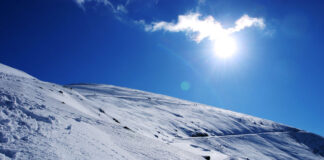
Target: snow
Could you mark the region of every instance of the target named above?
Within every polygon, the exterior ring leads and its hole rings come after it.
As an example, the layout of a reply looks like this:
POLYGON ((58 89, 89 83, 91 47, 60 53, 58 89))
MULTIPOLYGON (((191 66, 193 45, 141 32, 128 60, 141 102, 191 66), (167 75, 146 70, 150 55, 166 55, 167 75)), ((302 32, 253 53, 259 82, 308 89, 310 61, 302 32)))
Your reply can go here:
POLYGON ((27 73, 21 71, 5 65, 0 63, 0 71, 1 75, 0 76, 7 75, 13 76, 17 76, 25 78, 35 78, 33 77, 28 74, 25 74, 27 73))
POLYGON ((76 84, 63 86, 41 81, 25 73, 4 65, 0 63, 0 159, 163 159, 167 160, 171 159, 204 159, 203 156, 208 156, 212 159, 254 159, 258 160, 277 159, 304 159, 315 160, 324 159, 324 141, 323 137, 288 126, 263 119, 214 107, 183 100, 167 96, 126 88, 109 85, 95 84, 76 84))

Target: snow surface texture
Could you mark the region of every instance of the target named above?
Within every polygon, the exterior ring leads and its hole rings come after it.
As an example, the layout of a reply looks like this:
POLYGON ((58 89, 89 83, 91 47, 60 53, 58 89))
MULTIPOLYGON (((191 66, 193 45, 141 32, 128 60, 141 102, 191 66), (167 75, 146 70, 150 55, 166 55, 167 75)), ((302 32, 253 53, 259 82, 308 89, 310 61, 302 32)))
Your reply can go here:
POLYGON ((324 138, 314 134, 270 121, 226 110, 186 101, 162 95, 131 89, 108 85, 80 84, 62 86, 41 81, 25 73, 4 65, 0 64, 0 159, 89 159, 93 160, 110 159, 145 159, 149 160, 156 159, 174 160, 191 159, 196 160, 200 159, 225 160, 268 160, 279 159, 324 160, 324 138))

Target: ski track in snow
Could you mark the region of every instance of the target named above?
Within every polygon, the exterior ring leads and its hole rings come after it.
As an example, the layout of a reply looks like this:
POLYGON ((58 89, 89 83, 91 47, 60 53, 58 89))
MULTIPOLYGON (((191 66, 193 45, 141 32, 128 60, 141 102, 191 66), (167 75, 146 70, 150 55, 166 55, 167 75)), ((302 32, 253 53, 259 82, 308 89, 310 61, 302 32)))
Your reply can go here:
POLYGON ((204 159, 203 156, 213 159, 229 160, 244 159, 256 160, 289 159, 317 160, 324 159, 324 141, 323 137, 281 124, 247 115, 166 96, 137 90, 109 85, 93 84, 77 84, 63 86, 41 81, 19 70, 0 64, 0 159, 118 159, 163 159, 167 160, 198 159, 204 159))

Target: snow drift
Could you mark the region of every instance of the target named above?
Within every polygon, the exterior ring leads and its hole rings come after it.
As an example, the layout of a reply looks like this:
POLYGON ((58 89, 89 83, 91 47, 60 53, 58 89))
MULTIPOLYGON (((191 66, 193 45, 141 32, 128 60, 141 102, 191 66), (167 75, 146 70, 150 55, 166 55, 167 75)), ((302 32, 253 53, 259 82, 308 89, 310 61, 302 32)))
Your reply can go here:
POLYGON ((306 132, 295 128, 251 116, 157 94, 131 89, 109 85, 87 84, 77 84, 63 86, 41 81, 23 72, 4 65, 0 63, 0 159, 127 159, 163 159, 167 160, 178 159, 214 159, 218 160, 241 159, 259 160, 288 159, 316 160, 324 159, 324 138, 315 134, 306 132))

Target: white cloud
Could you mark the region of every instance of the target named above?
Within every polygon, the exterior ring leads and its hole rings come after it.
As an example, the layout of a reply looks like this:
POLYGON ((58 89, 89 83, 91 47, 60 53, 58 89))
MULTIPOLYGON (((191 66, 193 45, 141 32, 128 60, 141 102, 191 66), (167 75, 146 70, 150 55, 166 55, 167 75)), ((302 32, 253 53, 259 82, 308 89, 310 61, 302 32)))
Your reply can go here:
POLYGON ((244 15, 235 22, 235 26, 231 28, 224 28, 221 23, 216 20, 212 16, 208 16, 202 19, 200 13, 190 13, 185 15, 179 15, 177 23, 161 21, 159 22, 154 22, 151 24, 145 24, 145 30, 155 32, 153 31, 163 30, 173 32, 184 32, 191 37, 194 41, 199 42, 206 38, 210 40, 216 40, 229 35, 233 33, 238 32, 246 28, 254 26, 263 29, 265 26, 264 20, 261 18, 254 18, 247 16, 249 15, 244 15))
POLYGON ((228 29, 232 32, 237 32, 245 28, 255 26, 260 27, 262 30, 265 26, 264 21, 262 18, 252 18, 247 15, 243 15, 240 19, 238 19, 235 23, 236 26, 233 28, 228 29))

